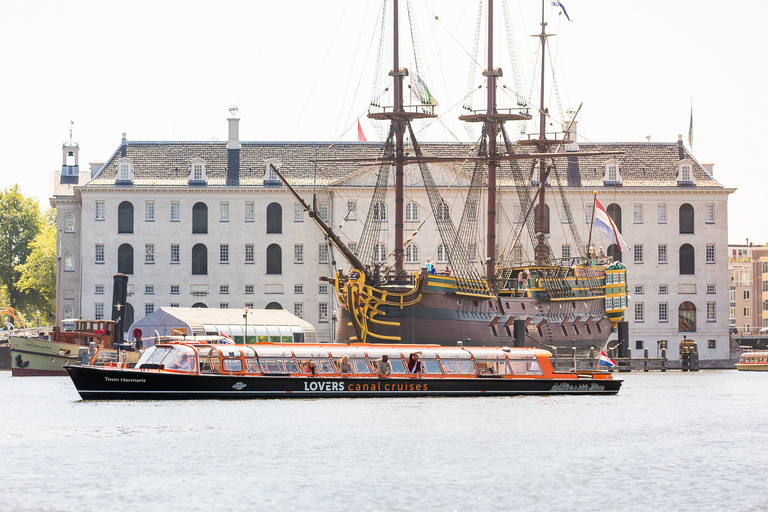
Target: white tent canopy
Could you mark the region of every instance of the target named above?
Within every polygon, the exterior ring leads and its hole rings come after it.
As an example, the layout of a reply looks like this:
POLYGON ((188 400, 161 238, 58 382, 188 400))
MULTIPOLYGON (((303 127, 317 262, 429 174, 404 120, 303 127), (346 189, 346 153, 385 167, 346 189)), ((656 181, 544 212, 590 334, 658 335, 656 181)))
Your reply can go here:
POLYGON ((186 308, 162 307, 140 320, 133 323, 127 332, 132 340, 136 329, 140 329, 142 339, 154 338, 156 332, 161 336, 183 334, 189 337, 202 336, 218 336, 222 334, 229 336, 239 343, 243 343, 245 330, 247 325, 247 343, 262 342, 299 342, 316 343, 316 329, 308 322, 284 310, 262 309, 247 309, 247 318, 244 317, 246 309, 186 308))

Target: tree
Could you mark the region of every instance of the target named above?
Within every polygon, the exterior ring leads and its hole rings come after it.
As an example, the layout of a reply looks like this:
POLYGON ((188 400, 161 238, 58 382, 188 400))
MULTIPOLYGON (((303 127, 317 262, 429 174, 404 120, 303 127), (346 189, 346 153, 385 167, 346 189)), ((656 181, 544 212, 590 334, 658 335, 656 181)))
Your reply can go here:
POLYGON ((56 284, 56 246, 57 240, 55 222, 55 211, 52 217, 50 208, 46 213, 39 232, 30 245, 31 251, 24 264, 19 265, 15 268, 21 275, 16 285, 18 290, 27 294, 28 301, 27 314, 37 316, 35 311, 40 311, 40 318, 46 319, 55 315, 56 284))
POLYGON ((37 200, 22 195, 17 183, 0 192, 0 285, 6 288, 10 306, 18 309, 27 305, 31 295, 18 289, 17 284, 21 276, 21 272, 15 268, 25 263, 32 249, 31 244, 40 229, 41 219, 39 206, 37 200))

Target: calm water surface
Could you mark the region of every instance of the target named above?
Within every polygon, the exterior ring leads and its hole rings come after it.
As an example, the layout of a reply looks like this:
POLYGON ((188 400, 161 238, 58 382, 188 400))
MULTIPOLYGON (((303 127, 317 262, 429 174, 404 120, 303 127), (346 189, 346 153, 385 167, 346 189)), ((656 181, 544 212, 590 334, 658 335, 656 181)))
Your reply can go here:
POLYGON ((768 373, 712 371, 686 374, 678 372, 621 374, 625 385, 616 397, 517 397, 138 402, 82 402, 67 377, 11 378, 10 372, 0 372, 0 511, 190 510, 481 511, 500 510, 765 510, 768 505, 768 373))

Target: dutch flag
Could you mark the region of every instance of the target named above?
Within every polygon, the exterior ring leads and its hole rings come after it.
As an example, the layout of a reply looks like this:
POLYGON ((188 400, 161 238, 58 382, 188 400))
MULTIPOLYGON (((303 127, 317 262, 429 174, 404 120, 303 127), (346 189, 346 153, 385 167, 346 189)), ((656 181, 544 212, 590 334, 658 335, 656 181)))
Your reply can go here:
POLYGON ((595 198, 595 211, 594 226, 602 232, 614 244, 618 246, 620 251, 630 251, 631 247, 625 242, 621 234, 613 221, 596 197, 595 198))
POLYGON ((616 366, 616 363, 607 356, 604 351, 601 350, 600 355, 599 361, 599 365, 608 366, 608 367, 612 367, 616 366))

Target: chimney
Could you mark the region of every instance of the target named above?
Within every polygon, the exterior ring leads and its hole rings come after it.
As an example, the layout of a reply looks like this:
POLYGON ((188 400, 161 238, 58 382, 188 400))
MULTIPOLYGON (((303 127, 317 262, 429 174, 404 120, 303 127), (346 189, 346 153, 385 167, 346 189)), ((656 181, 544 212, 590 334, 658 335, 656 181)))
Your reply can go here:
MULTIPOLYGON (((232 117, 227 119, 229 131, 227 146, 227 178, 226 182, 227 186, 239 186, 240 162, 240 152, 241 146, 239 138, 239 118, 232 117)), ((235 115, 237 111, 235 106, 229 110, 235 115)))
POLYGON ((126 132, 122 132, 122 137, 120 151, 120 156, 125 158, 126 154, 127 140, 127 136, 126 132))

